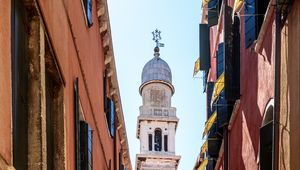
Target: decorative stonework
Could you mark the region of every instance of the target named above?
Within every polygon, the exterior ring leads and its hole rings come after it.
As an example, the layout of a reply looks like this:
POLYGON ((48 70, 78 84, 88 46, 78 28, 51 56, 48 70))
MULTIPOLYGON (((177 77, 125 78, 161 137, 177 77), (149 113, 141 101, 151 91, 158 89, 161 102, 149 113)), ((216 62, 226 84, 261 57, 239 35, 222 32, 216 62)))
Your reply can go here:
MULTIPOLYGON (((175 155, 175 137, 177 126, 179 120, 176 116, 176 108, 171 106, 171 98, 174 92, 174 88, 171 81, 172 76, 171 71, 167 63, 160 58, 158 64, 156 60, 151 59, 146 65, 143 70, 142 79, 142 84, 140 87, 140 93, 143 99, 143 103, 140 107, 140 114, 137 120, 137 137, 140 141, 140 154, 137 154, 136 159, 136 170, 176 170, 179 164, 180 156, 175 155)), ((155 55, 154 59, 158 57, 155 55)))
POLYGON ((115 62, 113 50, 111 31, 110 24, 107 1, 105 0, 97 0, 96 3, 97 13, 99 24, 99 32, 102 40, 102 44, 104 51, 104 58, 105 68, 107 69, 108 83, 110 85, 110 89, 112 89, 110 93, 111 97, 115 102, 116 106, 117 120, 117 129, 119 132, 121 140, 121 144, 122 152, 123 159, 122 159, 125 165, 126 169, 130 170, 132 169, 131 164, 129 153, 129 150, 127 138, 125 123, 123 115, 123 112, 121 104, 121 100, 118 83, 117 78, 115 62))

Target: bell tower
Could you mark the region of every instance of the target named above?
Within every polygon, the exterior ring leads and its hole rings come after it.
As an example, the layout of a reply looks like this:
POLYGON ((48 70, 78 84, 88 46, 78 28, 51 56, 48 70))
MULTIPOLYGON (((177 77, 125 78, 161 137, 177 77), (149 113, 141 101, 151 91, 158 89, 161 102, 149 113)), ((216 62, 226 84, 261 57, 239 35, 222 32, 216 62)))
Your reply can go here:
POLYGON ((140 110, 140 114, 137 119, 137 137, 140 141, 140 153, 136 155, 136 166, 137 170, 176 170, 179 164, 180 156, 175 155, 175 137, 177 125, 179 120, 176 115, 176 108, 171 106, 171 99, 175 91, 175 90, 172 84, 172 76, 171 71, 167 63, 159 57, 159 47, 165 46, 159 42, 161 39, 160 34, 161 32, 156 29, 153 33, 153 39, 156 43, 156 47, 154 49, 154 57, 149 61, 145 65, 142 72, 142 82, 139 91, 143 101, 139 109, 140 110))

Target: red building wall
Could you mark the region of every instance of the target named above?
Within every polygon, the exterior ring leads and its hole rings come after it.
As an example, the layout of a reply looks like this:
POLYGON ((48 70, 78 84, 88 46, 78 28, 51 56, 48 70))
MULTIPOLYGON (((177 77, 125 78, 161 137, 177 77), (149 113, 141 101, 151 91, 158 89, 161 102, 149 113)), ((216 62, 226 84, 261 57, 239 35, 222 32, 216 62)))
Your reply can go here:
MULTIPOLYGON (((99 25, 96 5, 100 1, 93 0, 93 8, 92 12, 93 26, 89 28, 86 23, 82 0, 75 1, 61 0, 50 1, 46 0, 35 0, 36 4, 52 47, 64 81, 64 112, 66 140, 66 169, 75 169, 75 143, 74 138, 75 134, 74 127, 74 81, 77 76, 79 79, 79 96, 82 109, 86 122, 90 125, 93 130, 93 168, 99 170, 112 169, 116 169, 119 167, 118 153, 121 152, 121 135, 116 128, 116 149, 114 149, 114 142, 109 133, 108 127, 104 110, 103 80, 105 67, 104 60, 104 53, 101 36, 99 30, 99 25), (116 158, 114 158, 114 152, 116 152, 116 158), (115 163, 117 167, 113 167, 115 163)), ((11 34, 10 30, 11 12, 11 2, 0 0, 0 14, 1 18, 0 23, 0 63, 2 66, 0 68, 0 103, 1 107, 0 112, 0 170, 1 168, 1 161, 4 160, 6 164, 12 166, 13 155, 12 154, 12 120, 11 67, 11 42, 10 38, 11 34)), ((126 166, 131 168, 130 162, 126 166)))
MULTIPOLYGON (((58 1, 50 1, 38 0, 44 19, 47 28, 61 68, 66 81, 65 96, 70 96, 70 98, 66 99, 66 113, 73 113, 73 81, 75 77, 79 77, 79 94, 82 107, 87 122, 91 124, 92 129, 96 129, 96 125, 99 130, 96 135, 94 135, 95 140, 94 147, 93 161, 95 169, 107 169, 109 165, 109 160, 111 160, 111 168, 114 169, 113 165, 114 155, 113 140, 110 136, 107 126, 104 110, 103 95, 103 75, 105 67, 104 64, 104 52, 102 46, 102 42, 99 30, 99 23, 97 19, 96 0, 93 0, 93 10, 92 15, 93 21, 93 25, 90 29, 87 26, 81 1, 68 1, 64 0, 58 1)), ((75 161, 73 136, 75 131, 71 128, 67 128, 67 143, 72 144, 67 146, 67 169, 74 169, 75 161)), ((67 127, 73 127, 74 118, 73 118, 72 114, 66 114, 67 127)), ((120 140, 118 139, 117 150, 120 150, 120 140)), ((118 130, 116 136, 119 136, 118 130)))
MULTIPOLYGON (((259 144, 259 130, 262 124, 262 119, 265 108, 270 99, 274 97, 274 54, 271 49, 274 49, 274 41, 273 35, 274 31, 273 22, 269 23, 266 34, 262 44, 262 48, 261 53, 256 53, 253 48, 254 48, 255 44, 245 50, 245 37, 241 35, 241 88, 240 108, 237 113, 236 119, 233 124, 231 131, 229 132, 230 160, 230 167, 234 169, 258 169, 257 159, 259 144)), ((241 16, 241 34, 244 35, 244 18, 241 16)))
MULTIPOLYGON (((273 15, 271 20, 267 26, 265 34, 263 38, 261 47, 257 53, 255 49, 256 45, 255 41, 251 47, 245 48, 244 14, 244 10, 243 6, 239 13, 240 19, 240 38, 241 36, 240 45, 240 104, 235 117, 231 125, 231 129, 229 131, 229 169, 233 170, 254 169, 259 169, 257 158, 258 160, 259 140, 259 132, 262 122, 263 115, 268 102, 273 98, 274 94, 274 38, 275 28, 273 15)), ((223 42, 222 27, 222 20, 218 25, 210 28, 211 37, 210 41, 211 53, 211 69, 209 81, 216 81, 216 64, 215 51, 214 47, 217 39, 217 44, 223 42), (219 28, 219 34, 217 34, 217 28, 219 28)), ((222 151, 217 164, 217 169, 223 169, 223 153, 222 151)), ((234 0, 228 2, 230 6, 233 6, 234 0)))

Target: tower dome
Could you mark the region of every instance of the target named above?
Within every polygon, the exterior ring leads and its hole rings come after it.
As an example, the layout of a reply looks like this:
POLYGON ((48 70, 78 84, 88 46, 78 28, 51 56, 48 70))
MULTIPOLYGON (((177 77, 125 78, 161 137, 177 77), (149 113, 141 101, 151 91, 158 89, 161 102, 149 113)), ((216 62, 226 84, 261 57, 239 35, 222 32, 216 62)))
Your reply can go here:
POLYGON ((154 57, 154 58, 147 62, 144 67, 142 73, 142 84, 143 84, 149 81, 155 80, 159 80, 172 84, 172 76, 171 71, 168 65, 164 60, 159 57, 154 57))
POLYGON ((151 83, 162 83, 168 85, 171 89, 173 94, 174 92, 174 88, 172 84, 172 75, 171 70, 168 64, 162 59, 157 55, 153 58, 145 64, 145 65, 142 72, 141 81, 140 92, 141 92, 143 87, 148 84, 151 83))

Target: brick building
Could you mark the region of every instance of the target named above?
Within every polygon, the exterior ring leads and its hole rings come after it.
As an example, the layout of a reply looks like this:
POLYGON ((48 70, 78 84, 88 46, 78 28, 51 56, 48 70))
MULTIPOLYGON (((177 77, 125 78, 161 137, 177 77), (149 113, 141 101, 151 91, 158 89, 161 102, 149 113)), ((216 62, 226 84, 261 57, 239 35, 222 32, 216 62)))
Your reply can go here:
POLYGON ((106 0, 80 0, 76 1, 58 0, 53 1, 39 0, 14 0, 10 1, 0 0, 0 65, 0 106, 0 169, 95 169, 99 170, 114 169, 132 169, 129 153, 126 131, 119 90, 111 36, 107 4, 106 0))

